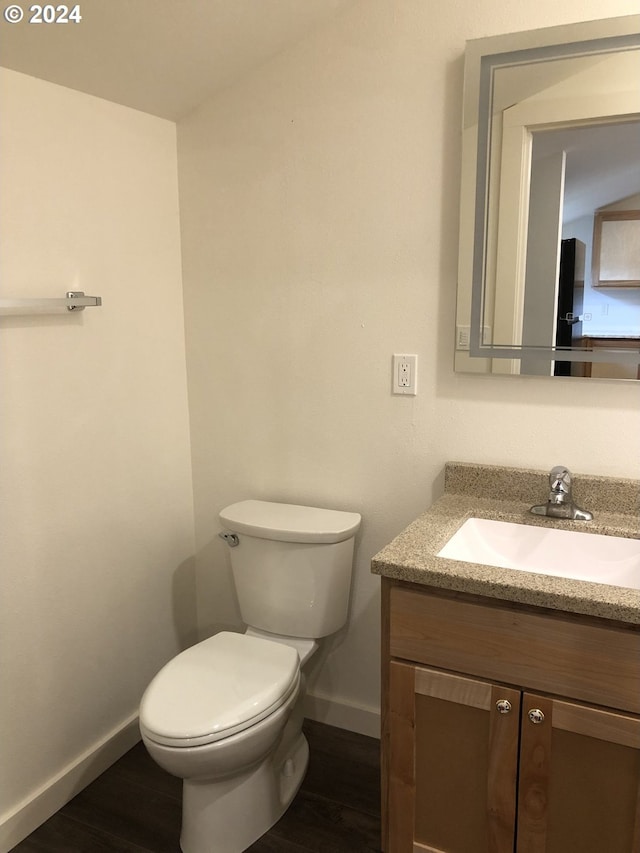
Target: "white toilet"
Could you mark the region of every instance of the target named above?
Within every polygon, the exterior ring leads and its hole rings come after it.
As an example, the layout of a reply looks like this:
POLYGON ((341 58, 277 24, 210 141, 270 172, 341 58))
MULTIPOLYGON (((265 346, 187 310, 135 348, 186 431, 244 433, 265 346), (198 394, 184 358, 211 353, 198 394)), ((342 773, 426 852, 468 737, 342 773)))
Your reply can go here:
POLYGON ((230 549, 232 569, 242 617, 248 626, 245 634, 222 632, 179 654, 157 674, 145 692, 140 707, 140 732, 150 754, 163 769, 184 779, 181 847, 184 853, 242 853, 281 817, 300 787, 308 762, 308 745, 302 732, 304 681, 301 669, 317 648, 316 640, 337 631, 346 623, 351 579, 354 538, 361 522, 360 514, 252 500, 231 504, 219 514, 230 549))

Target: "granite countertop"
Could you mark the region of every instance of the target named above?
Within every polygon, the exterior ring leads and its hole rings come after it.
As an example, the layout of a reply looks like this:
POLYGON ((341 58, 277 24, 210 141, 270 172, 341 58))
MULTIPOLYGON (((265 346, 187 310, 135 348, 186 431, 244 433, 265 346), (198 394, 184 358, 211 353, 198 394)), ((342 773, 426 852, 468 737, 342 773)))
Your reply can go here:
POLYGON ((636 590, 446 559, 435 556, 467 518, 474 517, 640 539, 640 480, 574 475, 574 503, 593 512, 595 518, 589 523, 535 516, 528 511, 532 505, 545 503, 548 489, 548 472, 451 462, 445 466, 445 494, 372 559, 372 572, 390 578, 429 586, 640 625, 640 590, 636 590))

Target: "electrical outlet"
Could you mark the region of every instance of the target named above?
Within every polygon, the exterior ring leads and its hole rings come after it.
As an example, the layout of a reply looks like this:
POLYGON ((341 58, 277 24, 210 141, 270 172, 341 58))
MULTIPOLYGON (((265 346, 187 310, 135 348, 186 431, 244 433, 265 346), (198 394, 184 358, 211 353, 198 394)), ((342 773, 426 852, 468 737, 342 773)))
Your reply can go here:
POLYGON ((417 395, 417 355, 407 355, 393 354, 392 390, 393 394, 404 395, 417 395))

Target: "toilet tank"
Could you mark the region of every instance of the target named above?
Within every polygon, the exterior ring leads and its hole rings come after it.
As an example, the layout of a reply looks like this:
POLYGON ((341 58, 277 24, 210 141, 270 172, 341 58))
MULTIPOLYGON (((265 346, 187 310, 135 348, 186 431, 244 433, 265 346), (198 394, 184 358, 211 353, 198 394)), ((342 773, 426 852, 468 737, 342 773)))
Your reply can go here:
POLYGON ((354 538, 361 521, 360 514, 256 500, 246 500, 222 509, 219 516, 226 530, 237 535, 238 545, 230 549, 231 565, 242 617, 247 625, 272 633, 295 637, 318 638, 334 633, 345 624, 347 617, 353 558, 354 538))

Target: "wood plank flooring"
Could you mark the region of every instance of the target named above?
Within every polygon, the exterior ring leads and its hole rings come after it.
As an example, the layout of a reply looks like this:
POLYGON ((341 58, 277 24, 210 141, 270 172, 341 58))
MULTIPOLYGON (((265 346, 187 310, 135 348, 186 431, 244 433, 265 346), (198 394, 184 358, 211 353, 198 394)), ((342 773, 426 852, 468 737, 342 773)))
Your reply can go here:
MULTIPOLYGON (((305 721, 305 731, 310 747, 310 763, 304 783, 288 811, 270 831, 249 848, 250 853, 367 853, 380 851, 379 740, 311 721, 305 721)), ((14 848, 12 853, 180 853, 181 781, 161 770, 150 758, 141 742, 25 840, 14 848)))

